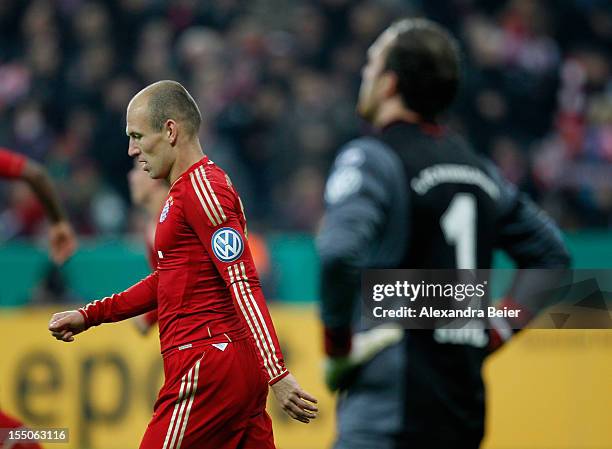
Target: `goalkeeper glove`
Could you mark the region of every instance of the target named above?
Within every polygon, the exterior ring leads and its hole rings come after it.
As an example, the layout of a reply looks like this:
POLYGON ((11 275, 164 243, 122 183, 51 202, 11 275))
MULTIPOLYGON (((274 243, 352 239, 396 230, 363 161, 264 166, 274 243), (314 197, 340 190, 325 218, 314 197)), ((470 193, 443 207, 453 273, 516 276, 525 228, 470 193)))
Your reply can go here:
POLYGON ((519 311, 520 317, 515 319, 496 317, 489 318, 490 327, 488 332, 489 336, 488 353, 492 354, 504 345, 517 333, 525 327, 533 317, 532 313, 524 306, 516 302, 511 298, 505 298, 500 303, 498 308, 506 308, 519 311))
POLYGON ((330 357, 326 359, 324 368, 325 372, 325 382, 329 389, 333 391, 346 388, 357 368, 368 362, 384 349, 400 342, 404 335, 404 331, 400 326, 393 324, 385 324, 353 335, 351 345, 351 350, 347 356, 335 357, 330 357))

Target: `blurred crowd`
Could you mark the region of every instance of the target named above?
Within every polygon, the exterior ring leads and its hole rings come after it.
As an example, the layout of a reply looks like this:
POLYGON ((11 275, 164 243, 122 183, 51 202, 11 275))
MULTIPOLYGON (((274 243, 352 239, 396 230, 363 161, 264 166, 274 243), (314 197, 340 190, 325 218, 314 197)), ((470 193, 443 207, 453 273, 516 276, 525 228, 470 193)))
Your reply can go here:
MULTIPOLYGON (((451 126, 466 134, 478 150, 494 159, 506 177, 533 196, 567 229, 612 225, 612 3, 605 0, 511 1, 445 0, 409 1, 393 0, 212 0, 1 0, 0 5, 0 146, 13 148, 44 163, 55 178, 79 234, 97 236, 114 235, 134 230, 135 215, 129 204, 126 175, 131 166, 125 133, 125 108, 132 95, 147 84, 164 78, 182 81, 199 103, 205 122, 200 134, 206 153, 229 173, 242 195, 251 227, 261 230, 313 231, 321 215, 324 180, 335 153, 342 144, 365 130, 353 112, 367 48, 382 29, 398 17, 421 14, 443 23, 459 38, 465 58, 464 87, 448 118, 451 126)), ((37 233, 44 215, 23 185, 0 184, 0 240, 37 233)))

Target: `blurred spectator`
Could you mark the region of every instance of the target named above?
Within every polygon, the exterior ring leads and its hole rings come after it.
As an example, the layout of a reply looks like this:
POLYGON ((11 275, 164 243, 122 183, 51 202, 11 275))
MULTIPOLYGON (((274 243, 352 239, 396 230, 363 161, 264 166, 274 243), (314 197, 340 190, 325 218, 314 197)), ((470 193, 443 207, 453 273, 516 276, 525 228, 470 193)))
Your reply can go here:
MULTIPOLYGON (((129 98, 146 83, 170 77, 186 84, 198 101, 205 119, 201 137, 210 156, 226 169, 242 194, 253 223, 261 230, 274 229, 312 231, 321 213, 321 187, 335 148, 356 134, 360 125, 352 111, 366 47, 389 22, 406 14, 425 14, 447 25, 461 37, 465 61, 466 86, 449 120, 462 129, 481 152, 491 155, 509 179, 527 189, 566 227, 610 226, 612 219, 612 82, 610 62, 612 43, 612 6, 604 0, 564 0, 559 2, 462 0, 401 1, 397 0, 273 0, 200 2, 195 0, 60 0, 0 1, 0 140, 47 164, 60 182, 60 189, 79 232, 95 235, 133 231, 126 205, 128 192, 124 177, 131 165, 123 132, 125 110, 129 98)), ((13 217, 26 213, 27 203, 20 204, 17 187, 1 186, 0 202, 14 204, 13 217)), ((37 233, 36 226, 22 232, 37 233)))

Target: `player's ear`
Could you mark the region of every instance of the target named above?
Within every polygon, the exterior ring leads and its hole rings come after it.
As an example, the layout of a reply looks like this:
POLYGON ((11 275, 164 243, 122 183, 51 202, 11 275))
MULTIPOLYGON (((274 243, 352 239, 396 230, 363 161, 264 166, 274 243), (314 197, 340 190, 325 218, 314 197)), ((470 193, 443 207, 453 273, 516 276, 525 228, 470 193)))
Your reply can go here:
POLYGON ((396 73, 392 71, 385 71, 381 76, 381 87, 384 98, 389 98, 394 96, 399 93, 398 87, 399 83, 399 79, 396 73))
POLYGON ((169 143, 173 146, 176 144, 178 137, 178 129, 177 122, 171 119, 165 121, 165 126, 164 130, 165 136, 169 143))

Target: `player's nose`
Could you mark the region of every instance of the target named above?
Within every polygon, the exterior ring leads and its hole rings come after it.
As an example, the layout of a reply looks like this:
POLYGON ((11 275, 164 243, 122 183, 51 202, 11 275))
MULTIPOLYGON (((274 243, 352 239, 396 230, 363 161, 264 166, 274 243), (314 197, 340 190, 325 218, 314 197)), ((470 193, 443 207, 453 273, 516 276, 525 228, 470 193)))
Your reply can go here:
POLYGON ((138 147, 134 145, 129 144, 128 147, 128 155, 133 158, 134 157, 140 154, 140 151, 138 147))

